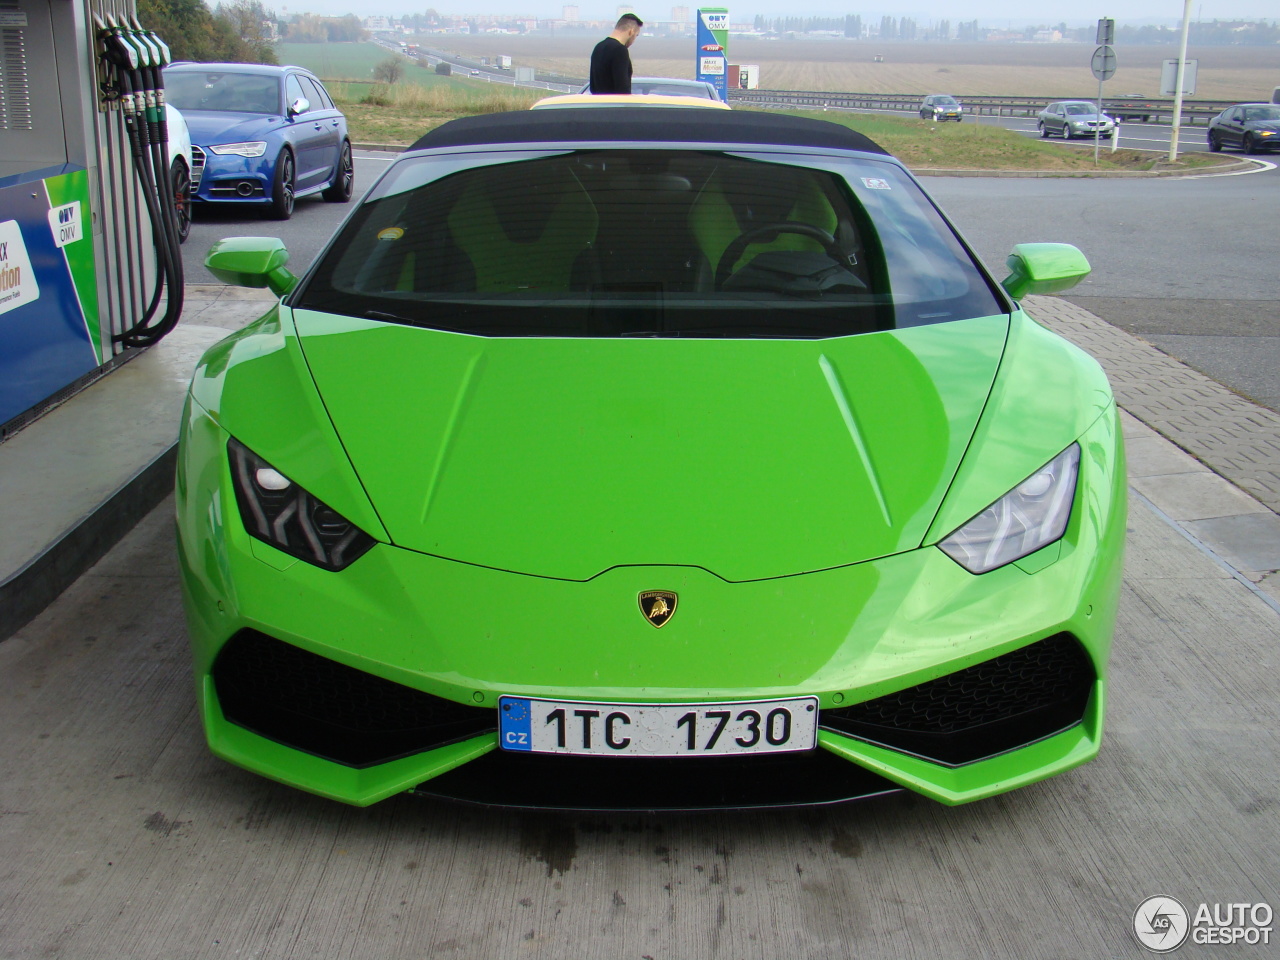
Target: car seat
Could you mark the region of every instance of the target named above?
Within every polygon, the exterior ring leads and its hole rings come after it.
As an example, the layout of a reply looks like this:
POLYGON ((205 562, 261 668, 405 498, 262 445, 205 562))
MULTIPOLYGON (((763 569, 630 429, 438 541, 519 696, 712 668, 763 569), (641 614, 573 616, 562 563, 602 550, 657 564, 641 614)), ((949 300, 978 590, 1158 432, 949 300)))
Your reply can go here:
MULTIPOLYGON (((814 177, 804 170, 774 165, 766 177, 760 177, 753 169, 751 179, 737 183, 719 170, 712 174, 690 207, 689 226, 701 254, 697 283, 698 290, 712 290, 717 266, 729 245, 742 234, 774 223, 793 222, 808 224, 835 235, 839 218, 814 177)), ((822 252, 823 247, 817 240, 795 234, 781 234, 773 240, 749 245, 730 269, 730 274, 763 252, 784 251, 822 252)))
POLYGON ((464 188, 446 219, 454 242, 474 268, 476 292, 508 292, 521 290, 564 291, 587 286, 595 264, 591 254, 599 223, 596 207, 578 179, 561 169, 533 170, 534 164, 527 164, 518 183, 504 178, 499 168, 486 168, 464 188))

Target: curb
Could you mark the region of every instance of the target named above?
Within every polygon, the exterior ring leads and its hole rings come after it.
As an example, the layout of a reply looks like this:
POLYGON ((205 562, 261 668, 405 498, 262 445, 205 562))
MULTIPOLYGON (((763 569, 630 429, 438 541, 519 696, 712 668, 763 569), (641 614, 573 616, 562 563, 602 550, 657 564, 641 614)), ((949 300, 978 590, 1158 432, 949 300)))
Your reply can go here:
POLYGON ((1127 171, 1008 171, 930 168, 909 168, 916 176, 1004 178, 1085 179, 1125 179, 1177 177, 1181 178, 1225 174, 1254 169, 1258 165, 1253 160, 1240 160, 1233 163, 1179 170, 1127 171))
POLYGON ((57 541, 0 585, 0 641, 7 639, 33 619, 110 550, 173 490, 177 451, 176 438, 174 443, 73 526, 57 541))

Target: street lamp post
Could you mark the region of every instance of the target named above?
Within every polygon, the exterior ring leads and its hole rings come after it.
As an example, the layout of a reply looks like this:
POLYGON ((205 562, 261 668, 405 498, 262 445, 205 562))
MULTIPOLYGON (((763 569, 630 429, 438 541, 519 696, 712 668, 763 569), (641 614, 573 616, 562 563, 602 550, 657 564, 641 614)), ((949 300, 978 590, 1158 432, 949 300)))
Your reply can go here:
POLYGON ((1168 158, 1171 163, 1177 161, 1178 151, 1178 144, 1181 122, 1183 97, 1184 77, 1189 29, 1189 14, 1192 0, 1185 0, 1180 47, 1180 52, 1176 74, 1174 113, 1172 121, 1170 150, 1168 158))

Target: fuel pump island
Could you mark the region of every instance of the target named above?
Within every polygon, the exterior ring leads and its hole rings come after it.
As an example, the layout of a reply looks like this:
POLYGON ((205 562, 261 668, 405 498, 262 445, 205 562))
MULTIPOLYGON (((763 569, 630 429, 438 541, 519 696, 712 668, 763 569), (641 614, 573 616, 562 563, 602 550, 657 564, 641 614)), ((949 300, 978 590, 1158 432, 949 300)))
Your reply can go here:
POLYGON ((54 403, 173 330, 181 314, 183 283, 173 181, 169 173, 162 68, 170 59, 164 42, 138 25, 132 0, 17 0, 0 7, 0 440, 10 435, 54 403))

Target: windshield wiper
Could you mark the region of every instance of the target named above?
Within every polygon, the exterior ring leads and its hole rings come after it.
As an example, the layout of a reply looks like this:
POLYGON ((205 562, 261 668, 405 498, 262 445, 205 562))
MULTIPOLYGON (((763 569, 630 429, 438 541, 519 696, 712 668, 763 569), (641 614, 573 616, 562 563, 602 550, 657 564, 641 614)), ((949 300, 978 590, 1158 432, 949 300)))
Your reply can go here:
POLYGON ((423 325, 420 321, 395 314, 378 310, 367 310, 362 314, 365 318, 381 320, 417 326, 423 325))

